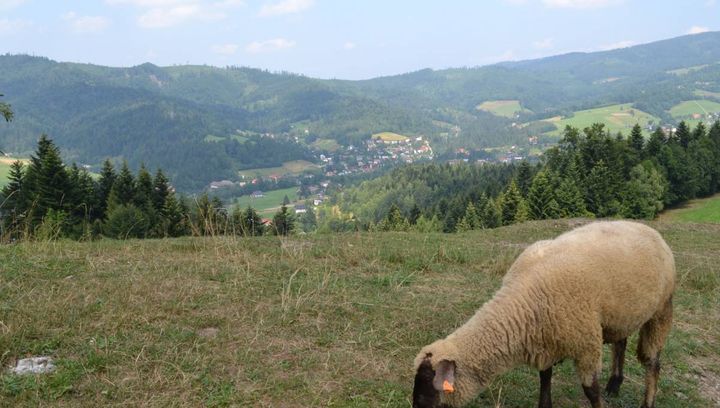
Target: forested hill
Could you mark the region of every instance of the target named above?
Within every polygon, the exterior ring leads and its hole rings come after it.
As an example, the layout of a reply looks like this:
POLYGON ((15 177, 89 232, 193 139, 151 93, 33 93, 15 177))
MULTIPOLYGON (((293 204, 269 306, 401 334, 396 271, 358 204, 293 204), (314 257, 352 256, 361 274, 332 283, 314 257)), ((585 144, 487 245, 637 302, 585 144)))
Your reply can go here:
POLYGON ((539 130, 532 126, 511 126, 516 121, 526 122, 609 103, 628 103, 667 122, 673 121, 667 110, 680 101, 696 98, 699 90, 709 99, 720 96, 720 33, 705 33, 607 52, 569 54, 532 61, 505 63, 485 67, 422 71, 362 81, 320 80, 297 75, 237 67, 182 66, 160 67, 148 63, 130 68, 112 68, 86 64, 62 63, 39 57, 16 55, 0 56, 0 91, 15 110, 15 121, 0 130, 0 147, 19 154, 31 152, 41 132, 50 135, 66 153, 67 159, 98 166, 104 158, 125 159, 136 169, 141 163, 166 169, 177 187, 187 190, 200 189, 213 179, 232 178, 239 169, 276 166, 287 160, 312 159, 311 144, 318 139, 334 139, 342 145, 354 144, 376 132, 391 131, 408 135, 426 135, 439 155, 457 147, 475 148, 521 143, 539 130), (476 108, 485 101, 516 100, 523 110, 504 116, 476 108))

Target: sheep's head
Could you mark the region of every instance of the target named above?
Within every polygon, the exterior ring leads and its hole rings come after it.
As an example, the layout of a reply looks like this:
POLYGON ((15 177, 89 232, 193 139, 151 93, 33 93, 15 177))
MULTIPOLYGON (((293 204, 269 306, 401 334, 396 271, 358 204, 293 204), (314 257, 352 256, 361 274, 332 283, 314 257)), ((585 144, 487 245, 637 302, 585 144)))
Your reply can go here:
POLYGON ((431 360, 432 355, 428 355, 420 364, 417 370, 414 383, 413 396, 413 408, 437 408, 445 405, 440 405, 441 397, 441 393, 447 394, 451 394, 455 392, 454 386, 455 378, 455 362, 447 360, 441 360, 436 365, 436 369, 434 369, 431 360))

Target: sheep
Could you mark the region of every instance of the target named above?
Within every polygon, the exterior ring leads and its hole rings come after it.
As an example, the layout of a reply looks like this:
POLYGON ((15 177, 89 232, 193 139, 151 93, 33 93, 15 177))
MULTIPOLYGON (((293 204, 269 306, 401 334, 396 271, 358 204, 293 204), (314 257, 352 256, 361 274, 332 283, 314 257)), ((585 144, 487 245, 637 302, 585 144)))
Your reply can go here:
POLYGON ((552 240, 540 241, 530 246, 515 260, 503 280, 501 288, 463 325, 448 336, 421 349, 414 362, 413 408, 426 408, 465 405, 485 388, 492 378, 524 363, 540 371, 539 408, 550 408, 552 367, 565 358, 573 361, 585 394, 593 408, 603 407, 598 379, 601 372, 603 343, 613 343, 612 373, 605 391, 610 395, 616 395, 623 380, 623 368, 626 338, 639 329, 637 356, 645 369, 645 392, 642 408, 654 408, 660 366, 659 356, 672 325, 672 297, 675 286, 675 267, 672 252, 658 232, 642 224, 628 221, 607 221, 592 223, 565 233, 552 240))

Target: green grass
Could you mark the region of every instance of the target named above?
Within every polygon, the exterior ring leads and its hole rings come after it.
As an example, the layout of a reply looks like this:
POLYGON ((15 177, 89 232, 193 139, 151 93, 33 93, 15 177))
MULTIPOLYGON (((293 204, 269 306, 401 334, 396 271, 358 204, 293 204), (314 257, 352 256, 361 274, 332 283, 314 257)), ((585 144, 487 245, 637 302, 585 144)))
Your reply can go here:
POLYGON ((720 112, 720 103, 707 100, 693 100, 689 101, 685 101, 672 107, 670 110, 670 114, 675 118, 681 118, 690 117, 694 114, 705 115, 711 112, 720 112))
POLYGON ((524 111, 524 109, 518 100, 495 100, 491 101, 486 101, 476 107, 477 110, 481 110, 489 112, 495 115, 500 116, 511 118, 515 116, 518 113, 524 111))
POLYGON ((619 104, 609 106, 575 112, 573 117, 560 119, 556 118, 546 121, 555 125, 557 130, 546 133, 552 135, 560 135, 562 131, 568 125, 581 129, 588 127, 595 123, 603 123, 612 133, 621 132, 627 135, 635 124, 639 124, 644 127, 649 121, 653 121, 655 124, 659 124, 659 119, 649 114, 632 107, 632 104, 619 104))
POLYGON ((260 168, 239 171, 238 173, 240 176, 252 178, 257 177, 280 176, 288 174, 292 174, 297 175, 309 170, 318 169, 318 166, 308 161, 302 160, 296 160, 283 163, 283 166, 278 167, 260 168))
POLYGON ((291 202, 297 201, 297 187, 291 187, 291 188, 269 191, 263 191, 265 196, 260 198, 252 198, 248 195, 240 196, 234 203, 242 208, 246 208, 249 205, 259 212, 268 212, 268 210, 274 210, 281 206, 286 194, 291 202))
POLYGON ((692 200, 686 204, 679 208, 673 209, 666 211, 661 215, 661 219, 669 221, 689 222, 698 223, 720 223, 720 195, 716 195, 712 197, 701 199, 692 200))
POLYGON ((330 152, 334 152, 341 147, 335 139, 318 139, 311 144, 316 149, 330 152))
POLYGON ((372 139, 380 139, 383 141, 404 141, 408 139, 410 137, 399 134, 391 132, 382 132, 380 133, 374 134, 372 135, 372 139))
MULTIPOLYGON (((461 234, 366 233, 277 238, 189 238, 141 241, 43 242, 0 245, 0 366, 5 367, 26 355, 49 354, 56 358, 60 369, 48 376, 15 377, 0 371, 0 406, 107 406, 408 407, 413 382, 412 361, 419 348, 459 327, 499 287, 504 272, 523 247, 539 239, 551 238, 570 228, 577 221, 549 221, 461 234)), ((720 374, 720 280, 715 262, 720 256, 720 226, 676 223, 650 223, 661 231, 677 255, 679 285, 675 298, 675 324, 663 357, 658 408, 713 407, 705 395, 720 374)), ((520 367, 494 380, 469 408, 536 406, 538 373, 520 367)), ((555 371, 552 394, 557 407, 588 406, 570 362, 563 362, 555 371)), ((626 378, 619 397, 608 400, 607 408, 639 407, 642 394, 642 373, 631 343, 626 364, 626 378)), ((609 352, 607 348, 602 382, 606 382, 609 352)))

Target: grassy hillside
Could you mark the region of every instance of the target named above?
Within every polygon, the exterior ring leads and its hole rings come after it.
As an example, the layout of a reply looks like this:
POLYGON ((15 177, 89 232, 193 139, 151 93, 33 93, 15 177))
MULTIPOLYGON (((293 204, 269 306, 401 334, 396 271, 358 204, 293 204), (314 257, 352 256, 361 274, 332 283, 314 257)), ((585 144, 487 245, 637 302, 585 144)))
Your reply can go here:
POLYGON ((291 174, 295 175, 303 173, 305 171, 318 168, 318 166, 306 160, 294 160, 292 161, 284 162, 282 166, 275 167, 259 168, 239 171, 238 175, 242 177, 250 177, 248 178, 263 176, 274 176, 272 175, 281 176, 287 174, 291 174))
POLYGON ((705 223, 716 223, 720 224, 720 195, 716 195, 712 197, 701 199, 692 200, 686 204, 679 208, 666 211, 659 217, 663 220, 684 222, 705 223))
POLYGON ((614 133, 621 132, 627 135, 635 124, 639 124, 644 127, 650 121, 658 125, 659 119, 647 113, 632 107, 632 104, 619 104, 575 112, 572 117, 562 119, 554 118, 546 121, 555 125, 558 129, 548 134, 559 135, 567 125, 582 129, 596 123, 604 123, 609 130, 614 133))
POLYGON ((518 100, 497 100, 493 101, 488 101, 484 102, 476 107, 479 110, 483 110, 491 113, 496 115, 510 118, 514 118, 516 114, 522 112, 523 108, 518 100))
MULTIPOLYGON (((18 378, 0 372, 0 406, 127 406, 408 407, 412 384, 412 360, 421 346, 445 335, 464 322, 495 291, 512 260, 529 242, 558 235, 578 221, 532 222, 501 229, 449 235, 430 235, 399 233, 331 235, 262 239, 192 238, 170 240, 33 243, 0 246, 0 365, 4 367, 27 355, 50 354, 58 360, 58 372, 48 376, 18 378)), ((720 280, 715 263, 720 254, 720 226, 654 223, 675 250, 680 278, 675 311, 676 321, 663 361, 658 406, 669 408, 712 406, 708 396, 720 377, 720 280)), ((538 392, 537 373, 519 368, 495 380, 471 407, 534 407, 538 392)), ((570 362, 565 362, 557 368, 552 391, 557 406, 584 406, 586 402, 570 362)), ((641 396, 642 371, 634 356, 634 337, 629 348, 626 378, 620 397, 608 401, 611 408, 638 406, 641 396)), ((603 380, 607 380, 607 352, 603 380)))
POLYGON ((286 194, 291 202, 297 201, 297 188, 294 187, 283 189, 263 192, 264 197, 256 198, 251 198, 250 195, 245 195, 238 198, 233 204, 238 205, 244 209, 249 205, 261 213, 266 213, 270 210, 280 207, 286 194))
POLYGON ((410 137, 399 134, 392 132, 381 132, 372 135, 372 139, 379 139, 383 141, 389 142, 398 141, 404 141, 408 139, 410 137))
POLYGON ((672 107, 670 111, 671 115, 676 118, 685 118, 695 114, 706 115, 709 113, 713 113, 720 112, 720 103, 707 100, 692 100, 688 101, 685 101, 672 107))

